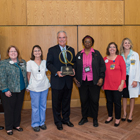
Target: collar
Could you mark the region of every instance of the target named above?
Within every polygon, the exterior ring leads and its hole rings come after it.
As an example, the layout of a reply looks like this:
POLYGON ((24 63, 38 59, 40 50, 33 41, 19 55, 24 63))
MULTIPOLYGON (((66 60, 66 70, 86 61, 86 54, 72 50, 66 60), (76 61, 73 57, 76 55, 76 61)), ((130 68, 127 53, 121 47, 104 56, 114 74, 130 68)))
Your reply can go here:
MULTIPOLYGON (((127 57, 131 56, 133 54, 133 50, 131 48, 130 51, 127 57)), ((124 56, 124 53, 122 53, 122 56, 124 56)))
POLYGON ((63 47, 59 45, 59 46, 61 50, 62 52, 64 47, 64 50, 66 50, 66 47, 67 46, 63 47))
MULTIPOLYGON (((91 47, 90 53, 93 52, 95 53, 94 49, 92 48, 91 47)), ((85 53, 85 49, 84 48, 81 52, 81 53, 85 53)))

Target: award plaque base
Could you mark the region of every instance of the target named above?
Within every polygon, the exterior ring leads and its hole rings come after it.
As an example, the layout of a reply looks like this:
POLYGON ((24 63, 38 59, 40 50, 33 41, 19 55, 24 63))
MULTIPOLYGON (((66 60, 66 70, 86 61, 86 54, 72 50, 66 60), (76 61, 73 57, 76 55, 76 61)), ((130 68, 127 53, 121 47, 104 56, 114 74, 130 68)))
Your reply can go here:
POLYGON ((61 66, 62 75, 74 75, 74 74, 72 66, 61 66))

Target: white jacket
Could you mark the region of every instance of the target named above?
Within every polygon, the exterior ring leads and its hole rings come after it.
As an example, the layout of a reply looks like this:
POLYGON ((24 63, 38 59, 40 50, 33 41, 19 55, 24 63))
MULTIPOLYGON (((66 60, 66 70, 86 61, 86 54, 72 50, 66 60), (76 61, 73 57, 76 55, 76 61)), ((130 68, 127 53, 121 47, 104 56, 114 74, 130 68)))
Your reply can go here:
POLYGON ((139 60, 139 56, 137 52, 133 51, 132 55, 130 57, 130 61, 133 60, 135 60, 135 64, 132 65, 130 62, 130 66, 129 77, 128 86, 129 94, 130 98, 137 98, 139 94, 139 88, 140 76, 139 72, 140 74, 139 60), (133 88, 132 86, 132 82, 134 81, 137 81, 137 87, 133 88))

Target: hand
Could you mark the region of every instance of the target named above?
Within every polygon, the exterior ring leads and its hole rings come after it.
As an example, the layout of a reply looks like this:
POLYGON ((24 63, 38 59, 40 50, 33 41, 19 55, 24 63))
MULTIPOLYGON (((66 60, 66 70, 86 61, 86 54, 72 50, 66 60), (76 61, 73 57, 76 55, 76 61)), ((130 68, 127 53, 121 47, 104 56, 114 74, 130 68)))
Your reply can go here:
POLYGON ((101 77, 98 81, 97 85, 100 86, 102 85, 103 81, 103 79, 101 77))
POLYGON ((125 85, 121 84, 120 84, 118 88, 118 91, 121 92, 123 91, 123 86, 125 85))
POLYGON ((75 74, 75 70, 73 69, 74 74, 72 75, 69 76, 74 76, 75 74))
POLYGON ((61 74, 62 72, 61 71, 57 71, 57 75, 60 77, 64 77, 65 76, 61 74))
POLYGON ((134 82, 133 80, 132 85, 133 88, 137 86, 137 82, 135 80, 134 82))
POLYGON ((26 89, 27 93, 30 92, 28 89, 26 89))
POLYGON ((75 78, 73 78, 74 82, 76 83, 77 87, 80 87, 81 86, 79 81, 75 78))
POLYGON ((10 91, 6 91, 8 92, 5 92, 5 94, 7 97, 11 97, 12 95, 10 91))

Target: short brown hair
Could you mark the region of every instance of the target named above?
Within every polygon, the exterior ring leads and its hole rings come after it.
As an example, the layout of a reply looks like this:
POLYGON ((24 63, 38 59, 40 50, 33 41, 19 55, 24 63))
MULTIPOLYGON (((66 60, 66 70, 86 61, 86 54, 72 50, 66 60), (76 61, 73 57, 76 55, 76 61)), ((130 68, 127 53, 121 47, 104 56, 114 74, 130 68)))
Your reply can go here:
POLYGON ((17 57, 20 62, 22 62, 22 58, 19 51, 17 47, 13 45, 12 45, 10 46, 9 46, 7 50, 6 59, 9 59, 9 52, 11 48, 15 48, 18 54, 18 56, 17 57))
POLYGON ((114 44, 116 48, 116 55, 120 54, 119 53, 118 47, 116 43, 114 42, 110 42, 108 45, 107 49, 106 50, 106 55, 110 55, 109 49, 110 47, 110 45, 114 44))
POLYGON ((42 61, 43 59, 43 53, 41 47, 38 45, 34 45, 36 46, 33 46, 31 54, 31 58, 29 59, 34 60, 35 60, 35 56, 33 54, 34 48, 37 48, 41 50, 41 57, 40 55, 42 61))

